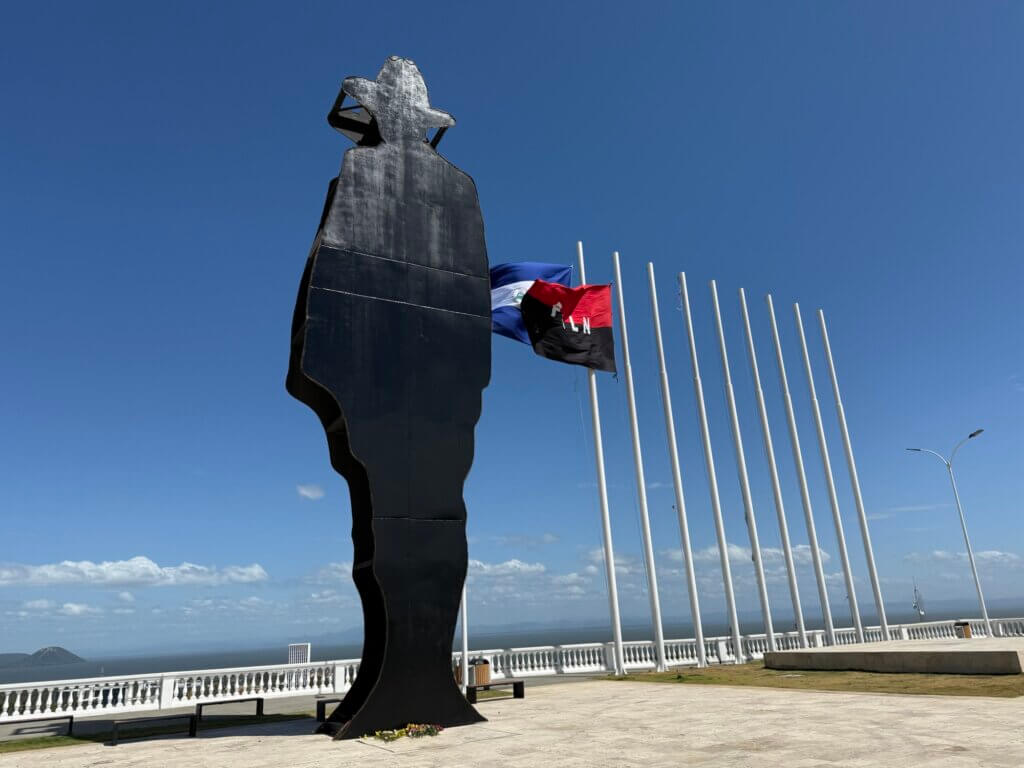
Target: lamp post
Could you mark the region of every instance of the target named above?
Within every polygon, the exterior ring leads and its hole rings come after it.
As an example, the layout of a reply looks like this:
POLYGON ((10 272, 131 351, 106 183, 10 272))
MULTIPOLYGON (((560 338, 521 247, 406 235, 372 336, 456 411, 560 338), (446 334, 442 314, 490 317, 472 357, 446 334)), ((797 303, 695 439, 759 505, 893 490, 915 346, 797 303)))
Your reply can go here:
POLYGON ((929 449, 915 448, 907 448, 908 451, 929 453, 939 458, 946 467, 949 475, 959 515, 968 556, 986 629, 987 636, 992 637, 993 633, 984 599, 973 552, 968 535, 965 519, 952 467, 952 463, 956 453, 963 444, 981 434, 985 430, 977 429, 959 442, 952 451, 948 460, 937 452, 929 449))

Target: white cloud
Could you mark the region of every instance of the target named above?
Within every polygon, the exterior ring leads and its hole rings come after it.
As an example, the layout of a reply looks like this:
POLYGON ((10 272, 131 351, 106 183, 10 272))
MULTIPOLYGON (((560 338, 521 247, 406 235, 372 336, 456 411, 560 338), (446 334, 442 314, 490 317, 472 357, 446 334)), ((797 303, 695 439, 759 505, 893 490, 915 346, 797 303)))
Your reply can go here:
POLYGON ((531 535, 513 534, 495 535, 488 537, 493 541, 501 546, 535 549, 545 545, 549 545, 558 542, 559 538, 556 534, 549 532, 545 532, 540 535, 531 535))
POLYGON ((527 563, 516 559, 512 559, 499 563, 488 564, 478 560, 469 559, 469 572, 474 575, 502 576, 514 574, 541 573, 546 572, 546 567, 541 563, 527 563))
POLYGON ((589 577, 582 576, 576 572, 572 572, 567 574, 559 574, 552 576, 551 582, 557 586, 576 586, 588 584, 592 581, 589 577))
POLYGON ((270 604, 270 602, 256 596, 250 596, 239 600, 236 607, 240 610, 248 612, 255 612, 267 608, 270 604))
POLYGON ((123 615, 130 615, 135 613, 135 608, 115 608, 112 612, 116 614, 123 615))
POLYGON ((23 603, 23 608, 33 611, 47 611, 56 607, 56 604, 52 601, 44 599, 37 600, 32 600, 23 603))
POLYGON ((316 501, 322 499, 325 495, 325 491, 321 486, 313 484, 301 484, 296 486, 296 490, 299 496, 303 498, 316 501))
MULTIPOLYGON (((730 563, 751 562, 751 551, 749 547, 743 547, 730 542, 726 544, 730 563)), ((713 545, 694 551, 693 558, 695 563, 708 562, 720 562, 718 545, 713 545)), ((679 557, 682 557, 680 550, 679 557)))
POLYGON ((187 604, 180 606, 181 612, 188 617, 198 616, 221 617, 229 613, 255 615, 265 615, 273 613, 280 613, 281 603, 255 596, 250 596, 240 599, 223 597, 191 599, 187 604))
POLYGON ((101 609, 82 603, 76 603, 66 602, 58 609, 57 613, 66 616, 74 617, 101 613, 101 609))
POLYGON ((39 565, 11 564, 0 565, 0 586, 22 585, 33 586, 46 586, 60 584, 79 584, 93 586, 157 586, 206 585, 230 583, 250 583, 264 581, 268 578, 266 571, 258 564, 228 566, 222 569, 185 562, 178 566, 160 566, 147 557, 137 556, 128 560, 95 562, 89 561, 63 561, 59 563, 39 565))
MULTIPOLYGON (((258 564, 253 563, 247 566, 228 566, 221 570, 219 576, 215 573, 216 569, 211 569, 215 572, 208 578, 199 573, 201 583, 252 583, 265 581, 269 578, 265 570, 258 564)), ((195 568, 205 568, 202 566, 195 566, 195 568)))
MULTIPOLYGON (((620 554, 616 554, 614 558, 616 574, 624 576, 630 576, 641 572, 641 567, 637 559, 620 554)), ((594 548, 588 552, 587 559, 595 568, 599 565, 604 566, 604 552, 603 548, 594 548)))
POLYGON ((951 506, 947 503, 932 503, 930 504, 898 506, 888 508, 884 511, 892 513, 907 513, 931 511, 951 506))
MULTIPOLYGON (((809 544, 801 544, 791 547, 794 561, 797 565, 812 565, 812 550, 809 544)), ((829 553, 819 547, 819 554, 823 564, 829 563, 831 557, 829 553)), ((781 549, 776 551, 781 553, 781 549)))
MULTIPOLYGON (((732 543, 727 543, 730 564, 752 563, 751 548, 732 543)), ((719 551, 716 544, 693 551, 694 564, 719 563, 719 551)), ((812 551, 809 545, 802 544, 791 547, 794 563, 799 566, 812 564, 812 551)), ((767 565, 784 563, 784 553, 781 548, 773 547, 762 547, 761 552, 763 564, 767 565)), ((662 551, 662 555, 675 562, 682 562, 682 550, 678 548, 662 551)), ((823 563, 829 563, 830 555, 824 550, 819 548, 819 552, 823 563)))
POLYGON ((890 518, 894 515, 908 513, 928 512, 946 508, 950 506, 948 503, 930 503, 932 504, 910 505, 889 507, 879 512, 874 512, 867 515, 868 520, 882 520, 890 518))
POLYGON ((320 605, 325 604, 330 604, 347 603, 352 601, 351 596, 342 594, 333 589, 323 589, 310 594, 306 601, 307 603, 320 605))
POLYGON ((135 599, 133 594, 127 591, 123 591, 118 594, 118 599, 123 602, 128 603, 134 603, 135 599))
MULTIPOLYGON (((1007 565, 1013 567, 1018 567, 1021 563, 1021 559, 1017 554, 992 550, 983 550, 975 554, 976 561, 985 564, 990 564, 1007 565)), ((960 555, 966 558, 966 553, 960 553, 960 555)))
POLYGON ((552 573, 543 562, 525 562, 515 558, 501 562, 489 563, 470 559, 468 574, 468 593, 472 602, 499 608, 513 604, 523 607, 544 607, 558 601, 574 601, 600 594, 593 588, 591 576, 587 572, 552 573))
MULTIPOLYGON (((996 568, 1016 569, 1024 565, 1020 556, 1014 553, 995 550, 984 550, 975 552, 975 559, 977 564, 982 567, 986 566, 996 568)), ((952 552, 944 550, 935 550, 927 553, 921 553, 913 552, 906 555, 904 559, 909 562, 916 563, 930 562, 941 563, 957 562, 968 563, 967 552, 952 552)))
POLYGON ((311 580, 314 583, 331 583, 339 581, 350 583, 352 579, 352 562, 348 561, 331 562, 321 568, 316 572, 311 580))

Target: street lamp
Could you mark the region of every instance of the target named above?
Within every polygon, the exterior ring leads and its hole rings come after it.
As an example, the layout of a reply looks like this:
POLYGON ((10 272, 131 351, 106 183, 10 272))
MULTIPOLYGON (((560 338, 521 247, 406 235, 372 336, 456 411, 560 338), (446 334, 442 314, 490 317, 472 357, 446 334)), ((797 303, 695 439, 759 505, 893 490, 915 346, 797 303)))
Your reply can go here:
POLYGON ((947 468, 959 514, 968 556, 986 629, 987 636, 992 637, 993 632, 984 599, 973 552, 968 535, 963 511, 952 467, 952 463, 958 449, 965 443, 981 434, 985 430, 977 429, 959 442, 952 451, 948 460, 937 452, 929 449, 915 448, 908 448, 907 451, 922 452, 927 452, 939 458, 947 468))

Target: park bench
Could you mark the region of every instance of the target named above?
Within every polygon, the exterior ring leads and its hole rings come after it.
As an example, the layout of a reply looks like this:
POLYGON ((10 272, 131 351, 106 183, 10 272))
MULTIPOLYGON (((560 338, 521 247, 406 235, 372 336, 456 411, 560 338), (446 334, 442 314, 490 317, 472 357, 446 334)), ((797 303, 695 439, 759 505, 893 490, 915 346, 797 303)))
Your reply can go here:
POLYGON ((119 727, 124 725, 135 724, 143 722, 152 722, 177 719, 189 719, 189 725, 188 733, 189 737, 196 737, 197 733, 197 716, 194 714, 185 714, 154 716, 117 720, 113 720, 113 733, 111 743, 112 747, 118 745, 119 741, 119 727))
POLYGON ((343 699, 341 698, 326 698, 324 699, 318 699, 316 703, 316 718, 318 722, 324 722, 326 719, 326 706, 333 703, 334 704, 341 703, 343 699))
POLYGON ((195 714, 197 721, 201 721, 204 707, 208 706, 225 704, 240 703, 255 701, 257 705, 256 708, 256 716, 261 719, 264 715, 264 697, 247 697, 243 698, 209 701, 196 704, 195 714))
POLYGON ((525 681, 521 679, 510 679, 491 681, 485 684, 477 685, 468 685, 466 691, 468 701, 473 704, 477 703, 477 690, 489 690, 494 687, 511 686, 513 689, 513 697, 519 699, 525 698, 525 681))

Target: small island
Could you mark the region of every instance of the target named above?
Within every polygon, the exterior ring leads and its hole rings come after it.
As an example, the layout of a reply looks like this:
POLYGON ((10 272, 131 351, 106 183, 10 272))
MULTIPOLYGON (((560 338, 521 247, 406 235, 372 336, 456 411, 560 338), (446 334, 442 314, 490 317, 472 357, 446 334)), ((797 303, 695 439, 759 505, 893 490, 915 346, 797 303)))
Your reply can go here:
POLYGON ((0 654, 0 669, 7 668, 20 668, 54 666, 84 662, 87 661, 62 647, 56 646, 48 646, 40 649, 33 653, 6 653, 0 654))

